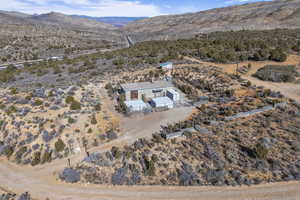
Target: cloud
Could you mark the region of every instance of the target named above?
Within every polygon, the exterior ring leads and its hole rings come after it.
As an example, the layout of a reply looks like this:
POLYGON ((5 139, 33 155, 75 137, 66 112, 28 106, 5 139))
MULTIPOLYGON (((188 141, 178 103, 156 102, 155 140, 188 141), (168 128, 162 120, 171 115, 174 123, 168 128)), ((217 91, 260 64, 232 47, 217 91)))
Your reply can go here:
POLYGON ((133 16, 131 17, 140 16, 154 16, 163 14, 158 6, 151 4, 145 4, 139 1, 121 0, 9 0, 9 4, 6 0, 0 0, 0 9, 3 10, 15 11, 19 11, 32 14, 37 14, 49 12, 53 11, 57 12, 61 12, 67 14, 73 14, 95 16, 133 16))

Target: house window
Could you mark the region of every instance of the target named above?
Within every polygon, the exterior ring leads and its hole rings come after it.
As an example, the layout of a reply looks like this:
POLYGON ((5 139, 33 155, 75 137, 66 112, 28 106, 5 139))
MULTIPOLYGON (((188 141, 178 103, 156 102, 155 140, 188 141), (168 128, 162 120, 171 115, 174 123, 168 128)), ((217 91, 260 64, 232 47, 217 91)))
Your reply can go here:
POLYGON ((132 100, 138 99, 138 90, 135 90, 131 91, 131 100, 132 100))

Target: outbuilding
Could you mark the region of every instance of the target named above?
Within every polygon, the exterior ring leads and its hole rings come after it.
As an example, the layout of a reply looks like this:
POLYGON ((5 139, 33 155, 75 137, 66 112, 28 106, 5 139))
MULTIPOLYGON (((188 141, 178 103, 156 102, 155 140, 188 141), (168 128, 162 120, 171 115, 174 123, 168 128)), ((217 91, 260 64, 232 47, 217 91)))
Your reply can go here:
POLYGON ((170 98, 166 97, 160 97, 156 98, 153 98, 151 101, 151 105, 156 108, 159 108, 168 107, 166 108, 170 109, 174 108, 174 104, 172 100, 170 98))
POLYGON ((170 98, 171 100, 175 101, 175 102, 180 100, 180 96, 178 92, 173 89, 168 89, 166 93, 166 96, 170 98))
POLYGON ((141 100, 135 100, 133 101, 126 101, 124 102, 126 106, 130 112, 137 112, 142 111, 147 108, 147 104, 145 103, 141 100))
POLYGON ((171 62, 164 62, 166 63, 161 63, 160 66, 160 68, 164 70, 168 70, 173 69, 173 63, 171 62))

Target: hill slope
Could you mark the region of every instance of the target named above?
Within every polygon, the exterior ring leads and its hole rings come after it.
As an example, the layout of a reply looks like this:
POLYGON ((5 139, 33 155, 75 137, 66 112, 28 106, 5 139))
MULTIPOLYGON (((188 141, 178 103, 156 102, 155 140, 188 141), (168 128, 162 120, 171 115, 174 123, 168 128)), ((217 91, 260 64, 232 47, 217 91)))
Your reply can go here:
POLYGON ((78 28, 84 28, 103 29, 115 29, 115 27, 109 24, 103 23, 95 20, 79 17, 75 16, 71 16, 62 14, 60 13, 53 12, 49 13, 33 16, 30 18, 39 21, 43 23, 47 23, 52 24, 63 26, 68 26, 78 28))
POLYGON ((260 2, 222 8, 213 9, 196 13, 193 13, 181 15, 160 16, 142 20, 135 22, 124 27, 123 30, 132 33, 133 37, 137 40, 167 39, 178 38, 186 38, 196 34, 217 31, 242 30, 242 29, 259 30, 264 29, 287 28, 300 28, 300 0, 276 0, 278 1, 266 2, 260 2))

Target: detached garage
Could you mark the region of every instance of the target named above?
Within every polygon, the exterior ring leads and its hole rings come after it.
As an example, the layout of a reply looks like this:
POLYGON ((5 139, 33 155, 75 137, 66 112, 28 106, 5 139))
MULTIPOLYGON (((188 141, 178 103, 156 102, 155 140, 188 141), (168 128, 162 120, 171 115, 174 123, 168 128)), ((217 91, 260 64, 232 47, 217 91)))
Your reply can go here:
POLYGON ((133 101, 126 101, 124 102, 126 106, 129 110, 131 112, 135 112, 142 111, 147 108, 147 104, 145 103, 141 100, 137 100, 133 101))
POLYGON ((153 98, 151 101, 151 105, 154 107, 159 108, 166 107, 170 109, 174 108, 174 104, 172 100, 170 98, 166 97, 159 97, 157 98, 153 98))

